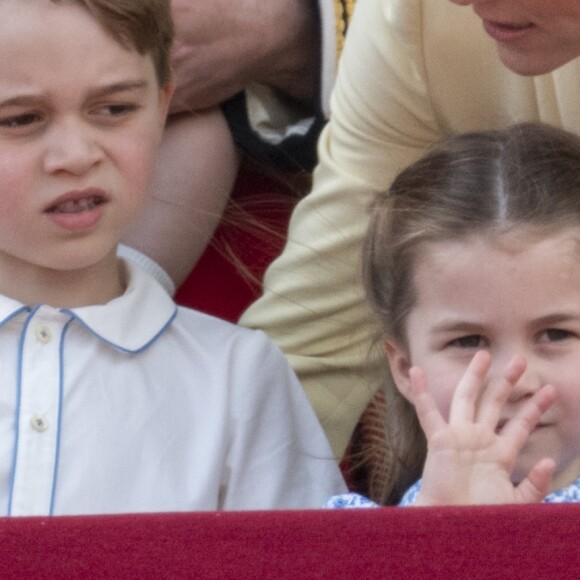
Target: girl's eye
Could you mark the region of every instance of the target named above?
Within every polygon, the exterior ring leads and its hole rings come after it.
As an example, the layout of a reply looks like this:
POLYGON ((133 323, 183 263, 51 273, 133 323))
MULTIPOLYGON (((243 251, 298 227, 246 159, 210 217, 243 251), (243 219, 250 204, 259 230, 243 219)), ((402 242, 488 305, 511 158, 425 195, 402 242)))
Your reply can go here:
POLYGON ((454 347, 465 349, 473 349, 482 348, 485 346, 485 342, 482 336, 478 335, 469 335, 457 338, 449 342, 449 346, 454 347))
POLYGON ((567 339, 571 337, 572 333, 569 331, 561 329, 557 329, 548 329, 542 332, 542 337, 548 342, 559 342, 567 339))

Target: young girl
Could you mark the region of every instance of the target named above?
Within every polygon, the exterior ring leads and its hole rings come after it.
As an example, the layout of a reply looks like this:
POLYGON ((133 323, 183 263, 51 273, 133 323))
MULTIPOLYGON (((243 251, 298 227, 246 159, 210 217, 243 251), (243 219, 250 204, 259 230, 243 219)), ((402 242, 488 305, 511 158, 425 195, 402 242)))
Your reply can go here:
MULTIPOLYGON (((422 475, 403 497, 402 505, 476 504, 580 501, 580 192, 580 138, 561 130, 536 124, 523 124, 506 130, 459 135, 444 142, 398 176, 387 194, 375 199, 364 254, 365 282, 370 301, 384 328, 384 345, 394 383, 387 384, 388 430, 393 469, 386 494, 395 502, 404 487, 422 475)), ((330 502, 331 507, 365 504, 360 498, 342 497, 330 502)))

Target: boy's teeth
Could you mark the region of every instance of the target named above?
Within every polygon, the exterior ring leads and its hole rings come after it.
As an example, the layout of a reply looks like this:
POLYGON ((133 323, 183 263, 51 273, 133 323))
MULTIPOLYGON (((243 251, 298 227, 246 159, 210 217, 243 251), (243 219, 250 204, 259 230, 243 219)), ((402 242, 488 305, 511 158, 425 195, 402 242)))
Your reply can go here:
POLYGON ((93 196, 88 198, 84 198, 77 200, 72 200, 63 202, 52 207, 49 211, 53 213, 78 213, 89 210, 95 207, 99 204, 99 200, 93 196))

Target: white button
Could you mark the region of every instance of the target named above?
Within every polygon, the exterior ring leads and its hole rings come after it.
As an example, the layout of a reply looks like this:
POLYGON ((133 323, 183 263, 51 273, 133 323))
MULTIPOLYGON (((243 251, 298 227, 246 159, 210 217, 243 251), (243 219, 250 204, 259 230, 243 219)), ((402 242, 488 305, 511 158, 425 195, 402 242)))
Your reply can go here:
POLYGON ((35 430, 39 432, 43 432, 47 430, 49 426, 49 425, 48 421, 43 417, 38 415, 36 415, 31 418, 31 425, 35 430))
POLYGON ((50 329, 46 326, 40 326, 36 327, 35 332, 36 337, 39 342, 46 343, 50 342, 51 338, 51 334, 50 329))

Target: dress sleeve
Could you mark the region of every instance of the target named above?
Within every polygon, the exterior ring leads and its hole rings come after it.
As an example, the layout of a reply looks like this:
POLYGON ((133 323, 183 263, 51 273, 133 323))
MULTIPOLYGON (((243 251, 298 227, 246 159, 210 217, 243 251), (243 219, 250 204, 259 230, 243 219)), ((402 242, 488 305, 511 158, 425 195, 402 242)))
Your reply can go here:
POLYGON ((313 190, 297 206, 291 218, 286 247, 268 269, 264 281, 264 294, 241 316, 242 325, 262 329, 279 344, 297 373, 338 457, 343 454, 359 417, 374 393, 387 379, 382 356, 369 354, 381 331, 366 304, 361 281, 362 242, 368 226, 368 206, 375 192, 386 190, 398 171, 418 158, 440 132, 430 104, 424 70, 421 20, 422 0, 359 0, 350 25, 331 102, 331 117, 321 136, 318 149, 319 163, 314 173, 313 190))
POLYGON ((418 495, 421 490, 421 480, 419 480, 410 487, 407 490, 403 495, 398 505, 402 507, 406 507, 414 505, 416 503, 418 495))
POLYGON ((375 508, 380 507, 378 504, 359 494, 350 492, 350 493, 332 496, 327 500, 323 506, 323 509, 347 509, 370 508, 375 508))

